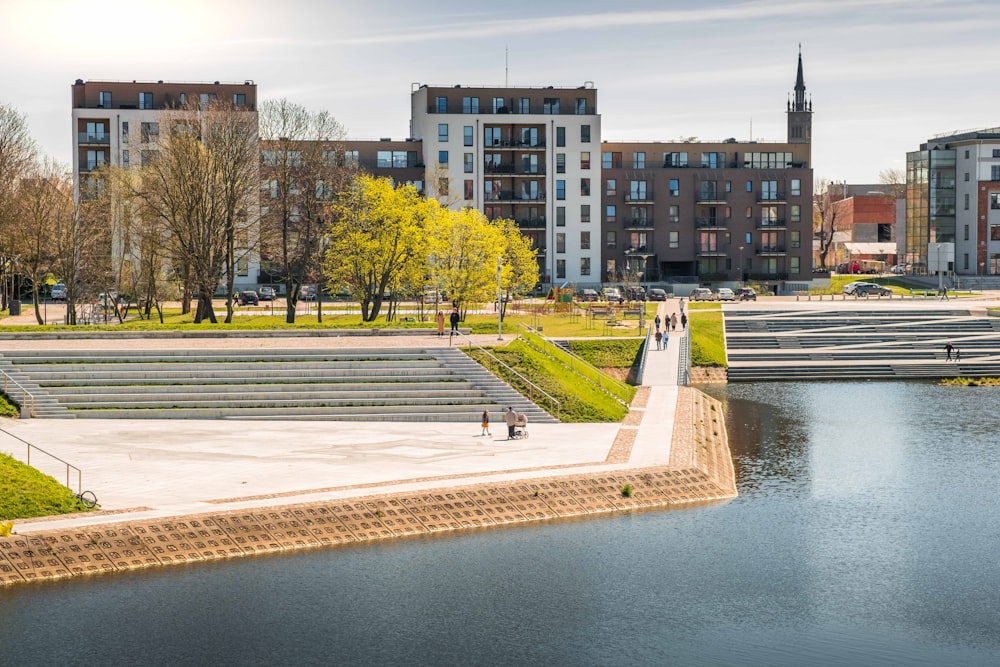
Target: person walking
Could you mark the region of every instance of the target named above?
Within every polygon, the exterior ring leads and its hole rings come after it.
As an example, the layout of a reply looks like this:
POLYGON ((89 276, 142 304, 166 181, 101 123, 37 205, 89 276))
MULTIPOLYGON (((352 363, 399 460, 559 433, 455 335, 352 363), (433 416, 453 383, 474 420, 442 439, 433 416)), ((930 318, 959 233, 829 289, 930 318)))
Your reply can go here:
POLYGON ((484 410, 482 417, 481 423, 482 427, 482 431, 481 435, 491 436, 489 429, 490 416, 488 410, 484 410))
POLYGON ((682 313, 680 320, 682 326, 682 330, 686 328, 686 326, 688 319, 686 315, 682 313))
POLYGON ((661 319, 659 314, 657 314, 654 321, 656 331, 659 332, 660 330, 661 323, 661 319))
POLYGON ((671 330, 676 330, 677 323, 678 321, 677 315, 678 314, 674 313, 671 315, 670 322, 671 327, 670 325, 671 330))
POLYGON ((514 412, 512 407, 508 407, 508 409, 505 415, 505 420, 508 430, 508 441, 514 438, 515 429, 517 418, 516 414, 514 412))
POLYGON ((944 347, 944 349, 946 352, 946 361, 952 361, 952 353, 954 348, 951 342, 949 340, 944 347))
POLYGON ((439 310, 436 316, 437 332, 438 336, 444 336, 444 325, 445 319, 443 311, 439 310))
POLYGON ((960 349, 956 347, 955 349, 954 347, 954 361, 957 363, 961 361, 961 353, 960 349))
POLYGON ((946 285, 943 285, 940 294, 941 294, 940 299, 941 300, 949 301, 948 293, 948 289, 946 285))
POLYGON ((656 349, 661 351, 661 344, 663 336, 662 332, 661 332, 658 327, 655 333, 656 349))
POLYGON ((455 307, 450 315, 451 333, 458 333, 459 329, 458 328, 460 317, 459 312, 457 307, 455 307))

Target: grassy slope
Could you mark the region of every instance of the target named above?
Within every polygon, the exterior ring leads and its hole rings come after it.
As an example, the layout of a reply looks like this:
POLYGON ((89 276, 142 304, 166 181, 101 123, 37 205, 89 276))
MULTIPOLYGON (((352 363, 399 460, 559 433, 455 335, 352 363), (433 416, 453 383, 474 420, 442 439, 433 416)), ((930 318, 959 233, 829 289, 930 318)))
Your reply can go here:
POLYGON ((689 313, 689 324, 691 340, 691 364, 697 366, 727 367, 726 360, 722 313, 720 309, 692 309, 689 313))
POLYGON ((0 453, 0 520, 8 520, 79 512, 86 510, 71 491, 51 477, 43 474, 7 455, 0 453))

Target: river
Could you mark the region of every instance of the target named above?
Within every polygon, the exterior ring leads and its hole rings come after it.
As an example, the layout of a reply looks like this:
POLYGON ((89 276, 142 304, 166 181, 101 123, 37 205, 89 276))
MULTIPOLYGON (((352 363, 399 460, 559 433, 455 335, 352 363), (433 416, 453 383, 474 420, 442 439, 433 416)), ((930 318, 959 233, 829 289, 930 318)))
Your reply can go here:
POLYGON ((1000 665, 1000 518, 997 489, 1000 388, 949 388, 927 383, 775 383, 720 386, 708 391, 725 401, 741 496, 731 502, 420 538, 127 573, 120 576, 0 588, 0 649, 4 665, 524 665, 1000 665))

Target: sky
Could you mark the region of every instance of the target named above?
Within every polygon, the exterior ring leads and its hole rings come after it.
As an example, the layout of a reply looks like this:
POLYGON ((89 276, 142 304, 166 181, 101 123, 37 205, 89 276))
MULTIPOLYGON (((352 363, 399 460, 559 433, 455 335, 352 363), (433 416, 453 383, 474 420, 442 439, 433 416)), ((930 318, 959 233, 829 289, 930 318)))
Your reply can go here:
POLYGON ((259 100, 285 98, 314 111, 329 110, 355 139, 409 137, 410 93, 415 84, 579 87, 589 82, 597 88, 603 140, 740 139, 785 140, 785 105, 795 82, 797 56, 801 47, 807 92, 813 103, 813 166, 816 179, 875 184, 883 170, 904 168, 905 154, 938 133, 1000 126, 1000 39, 1000 16, 994 0, 638 0, 623 3, 589 0, 424 1, 262 0, 74 0, 0 0, 0 104, 10 104, 26 115, 32 135, 44 153, 69 164, 71 148, 70 88, 75 80, 256 81, 259 100))

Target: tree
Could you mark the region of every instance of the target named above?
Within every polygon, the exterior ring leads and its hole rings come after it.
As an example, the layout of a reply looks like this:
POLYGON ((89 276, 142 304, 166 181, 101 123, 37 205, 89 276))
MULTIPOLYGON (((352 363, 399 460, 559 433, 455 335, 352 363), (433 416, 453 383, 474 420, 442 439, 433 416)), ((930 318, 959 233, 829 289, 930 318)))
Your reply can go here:
POLYGON ((835 241, 835 234, 843 230, 843 225, 838 218, 838 210, 837 203, 845 198, 845 188, 840 184, 832 182, 827 179, 818 179, 815 184, 814 190, 813 223, 814 238, 818 241, 818 255, 821 268, 827 269, 827 257, 835 241))
MULTIPOLYGON (((320 283, 323 275, 320 270, 331 203, 335 194, 345 189, 356 167, 345 159, 341 142, 345 134, 343 127, 326 111, 314 113, 282 99, 264 102, 261 107, 261 174, 264 184, 262 214, 265 232, 263 250, 270 262, 270 271, 284 282, 286 293, 286 321, 293 324, 299 290, 304 284, 320 283)), ((318 318, 322 321, 321 298, 323 284, 317 284, 318 318)))
POLYGON ((879 172, 879 182, 887 187, 887 193, 897 199, 905 198, 906 188, 906 175, 904 170, 899 168, 887 168, 879 172))
POLYGON ((16 254, 9 246, 10 231, 17 223, 17 189, 20 182, 29 173, 36 158, 36 146, 29 133, 25 117, 10 105, 0 104, 0 271, 0 308, 6 309, 14 289, 14 273, 16 265, 16 254))
POLYGON ((413 262, 423 264, 425 249, 423 228, 425 221, 436 205, 421 198, 413 186, 406 185, 395 187, 389 179, 360 175, 353 180, 351 187, 342 192, 333 208, 329 231, 330 242, 325 255, 324 273, 331 284, 346 285, 352 296, 361 303, 363 321, 374 321, 379 314, 386 290, 397 284, 400 277, 409 271, 413 262))
POLYGON ((530 239, 523 235, 513 221, 508 219, 499 219, 492 222, 499 230, 504 242, 502 261, 501 285, 505 298, 500 306, 502 310, 501 317, 505 317, 506 304, 511 300, 529 293, 539 281, 539 271, 536 250, 532 248, 530 239))
POLYGON ((428 241, 429 254, 433 254, 433 273, 448 295, 465 314, 469 304, 496 300, 496 262, 502 255, 505 243, 499 227, 490 223, 482 212, 469 208, 458 211, 440 208, 429 226, 428 241))

